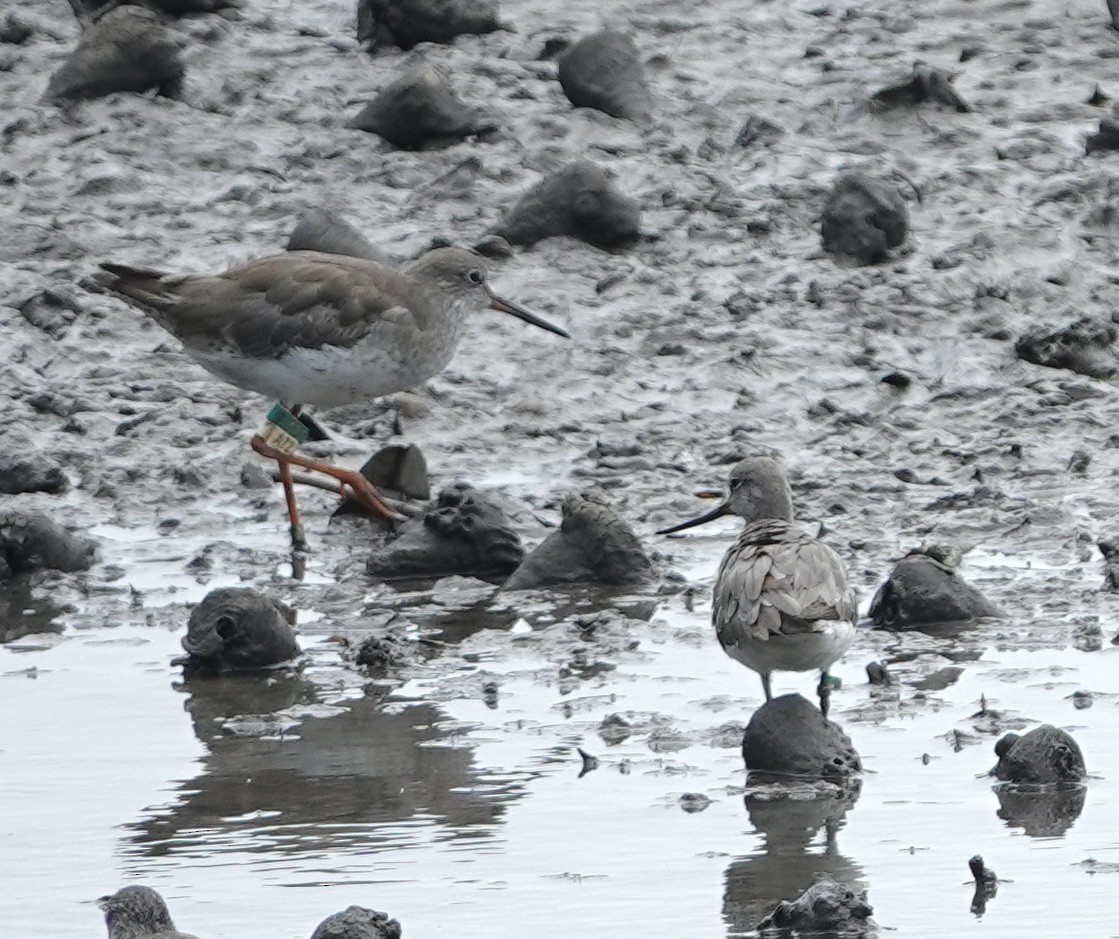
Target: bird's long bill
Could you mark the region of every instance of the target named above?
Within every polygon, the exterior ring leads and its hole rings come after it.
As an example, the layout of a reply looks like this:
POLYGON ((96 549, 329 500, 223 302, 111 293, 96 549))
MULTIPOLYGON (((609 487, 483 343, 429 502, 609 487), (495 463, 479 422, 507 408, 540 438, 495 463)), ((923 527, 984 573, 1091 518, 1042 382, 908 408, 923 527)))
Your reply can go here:
POLYGON ((565 338, 570 338, 570 334, 563 329, 539 317, 518 304, 500 297, 490 292, 490 308, 516 317, 530 324, 565 338))
POLYGON ((656 532, 659 535, 667 535, 704 524, 731 513, 729 501, 724 501, 710 511, 700 516, 656 532))

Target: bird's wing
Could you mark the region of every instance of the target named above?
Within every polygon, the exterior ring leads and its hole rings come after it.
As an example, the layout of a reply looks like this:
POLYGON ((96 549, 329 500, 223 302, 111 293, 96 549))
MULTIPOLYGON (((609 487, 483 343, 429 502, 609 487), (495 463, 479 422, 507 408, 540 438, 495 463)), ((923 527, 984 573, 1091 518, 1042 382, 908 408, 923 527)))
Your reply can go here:
POLYGON ((144 309, 187 345, 209 346, 225 344, 250 357, 279 357, 292 348, 350 347, 360 341, 377 324, 385 320, 416 315, 399 300, 408 278, 401 270, 367 260, 309 252, 289 252, 253 261, 215 276, 172 276, 116 265, 106 265, 100 284, 144 309))
POLYGON ((728 646, 746 638, 767 639, 770 635, 811 630, 815 621, 846 620, 854 623, 857 619, 857 606, 854 595, 848 586, 842 562, 832 549, 784 522, 765 521, 749 525, 724 557, 717 576, 713 599, 713 621, 721 644, 728 646))

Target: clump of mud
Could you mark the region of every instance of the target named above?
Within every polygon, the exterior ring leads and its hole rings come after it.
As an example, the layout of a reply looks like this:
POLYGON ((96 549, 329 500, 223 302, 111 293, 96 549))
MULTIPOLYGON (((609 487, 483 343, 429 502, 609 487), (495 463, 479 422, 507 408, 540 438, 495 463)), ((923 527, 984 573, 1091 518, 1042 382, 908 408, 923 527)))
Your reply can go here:
POLYGON ((390 917, 387 913, 353 905, 343 911, 327 917, 315 930, 310 939, 401 939, 402 929, 398 921, 390 917))
POLYGON ((493 130, 496 125, 479 111, 464 104, 441 75, 432 68, 414 68, 385 87, 351 122, 351 127, 378 135, 393 145, 406 149, 418 149, 427 144, 449 143, 493 130))
POLYGON ((869 936, 878 934, 877 926, 870 919, 873 909, 866 899, 866 891, 857 892, 833 879, 830 874, 823 872, 816 875, 805 892, 792 901, 783 901, 756 926, 761 934, 773 933, 803 935, 823 934, 849 936, 869 936))
POLYGON ((899 629, 918 629, 922 626, 949 623, 973 622, 979 619, 1000 616, 1000 610, 977 589, 965 581, 954 568, 925 554, 912 554, 899 561, 885 583, 879 588, 870 605, 868 615, 876 625, 899 629))
POLYGON ((528 555, 504 585, 506 590, 519 590, 559 584, 582 583, 597 583, 609 586, 633 586, 650 583, 656 576, 654 565, 631 526, 616 514, 602 493, 591 492, 580 496, 573 495, 565 499, 562 506, 563 519, 559 530, 550 535, 528 555))
POLYGON ((862 771, 861 761, 850 739, 838 724, 824 717, 816 706, 799 694, 788 694, 774 698, 755 711, 746 729, 742 745, 742 750, 747 770, 753 773, 790 777, 822 778, 842 783, 862 771))
POLYGON ((212 591, 192 610, 182 642, 187 658, 184 663, 188 669, 207 672, 240 671, 271 667, 291 660, 301 653, 293 628, 294 611, 251 588, 238 588, 220 588, 212 591))
POLYGON ((88 570, 98 558, 98 547, 95 541, 69 531, 41 514, 11 510, 0 512, 0 580, 15 575, 21 575, 42 570, 73 572, 88 570))
POLYGON ((449 43, 460 35, 490 33, 503 27, 498 15, 498 4, 493 0, 359 0, 357 7, 358 40, 373 49, 379 46, 394 45, 406 50, 422 42, 449 43))
POLYGON ((141 7, 126 5, 113 10, 102 17, 82 35, 78 45, 67 62, 51 76, 44 98, 48 101, 94 98, 120 91, 140 93, 155 88, 160 94, 175 97, 181 93, 185 74, 185 66, 176 43, 157 15, 141 7))
POLYGON ((627 34, 608 29, 583 37, 563 53, 558 60, 558 77, 564 92, 573 105, 595 109, 617 118, 648 121, 652 110, 652 100, 644 70, 636 45, 627 34))
POLYGON ((597 247, 608 248, 625 244, 637 238, 641 220, 641 210, 634 200, 623 194, 598 166, 581 160, 566 166, 544 179, 525 193, 507 215, 495 232, 513 244, 528 246, 550 237, 567 236, 579 239, 597 247))
POLYGON ((459 484, 442 490, 434 506, 418 518, 407 521, 394 539, 375 551, 366 564, 368 572, 376 577, 391 578, 468 574, 487 579, 503 579, 519 566, 524 554, 519 535, 498 503, 467 484, 459 484))
POLYGON ((1051 725, 1042 725, 1021 736, 1013 733, 1006 734, 994 745, 998 763, 992 772, 998 779, 1015 783, 1045 784, 1062 783, 1078 783, 1084 780, 1086 773, 1085 761, 1079 746, 1068 732, 1051 725))
POLYGON ((864 265, 879 263, 887 259, 891 250, 903 244, 909 231, 909 213, 905 202, 893 183, 861 173, 848 173, 836 180, 824 206, 821 225, 821 239, 825 251, 864 265))

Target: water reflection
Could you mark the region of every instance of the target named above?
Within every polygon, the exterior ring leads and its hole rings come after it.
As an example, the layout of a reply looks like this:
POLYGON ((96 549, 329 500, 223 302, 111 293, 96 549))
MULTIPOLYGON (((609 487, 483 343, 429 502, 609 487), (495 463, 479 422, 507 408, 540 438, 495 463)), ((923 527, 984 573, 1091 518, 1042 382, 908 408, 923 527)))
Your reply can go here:
POLYGON ((781 899, 792 899, 804 890, 817 872, 827 872, 836 880, 858 891, 867 886, 861 881, 862 869, 839 852, 837 834, 844 827, 846 814, 859 798, 860 788, 856 786, 816 798, 804 798, 802 793, 775 788, 746 794, 745 803, 751 824, 766 839, 761 853, 735 859, 728 867, 725 876, 723 915, 729 937, 753 934, 758 923, 781 899), (821 829, 825 837, 823 853, 812 845, 821 829))
POLYGON ((194 678, 180 685, 195 734, 207 750, 199 775, 178 785, 177 799, 132 825, 126 853, 150 857, 176 855, 210 856, 224 850, 281 853, 290 858, 324 858, 352 852, 369 853, 416 838, 415 827, 442 826, 454 837, 482 837, 490 832, 510 801, 522 794, 519 782, 486 780, 473 763, 473 750, 449 740, 450 731, 440 726, 447 715, 425 703, 388 709, 376 693, 345 703, 345 710, 305 719, 283 734, 284 709, 322 709, 322 689, 297 673, 267 675, 194 678), (236 722, 249 733, 232 733, 222 722, 245 714, 261 716, 236 722))
POLYGON ((506 630, 522 618, 537 627, 569 619, 592 617, 610 610, 632 619, 649 621, 658 608, 657 598, 636 595, 616 588, 590 587, 581 586, 559 593, 520 591, 485 596, 477 602, 447 610, 433 604, 426 609, 410 609, 401 603, 409 618, 418 625, 440 629, 440 640, 450 645, 457 645, 483 629, 506 630))
POLYGON ((5 581, 0 592, 0 643, 7 643, 27 635, 46 633, 62 633, 64 626, 58 618, 64 611, 48 597, 35 595, 25 578, 13 577, 5 581))
POLYGON ((1033 837, 1051 837, 1064 835, 1078 819, 1084 808, 1086 796, 1086 786, 1073 786, 1058 788, 1034 788, 1011 785, 995 786, 995 791, 999 802, 998 817, 1006 821, 1009 827, 1022 829, 1026 835, 1033 837))

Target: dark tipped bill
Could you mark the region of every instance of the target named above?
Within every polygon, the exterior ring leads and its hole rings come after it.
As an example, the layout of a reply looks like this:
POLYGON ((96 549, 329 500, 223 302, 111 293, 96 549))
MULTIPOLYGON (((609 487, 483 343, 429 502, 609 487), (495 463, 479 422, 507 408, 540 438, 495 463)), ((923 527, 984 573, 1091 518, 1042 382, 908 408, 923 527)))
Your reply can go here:
POLYGON ((517 304, 490 293, 490 308, 516 317, 532 325, 565 338, 570 338, 570 334, 563 329, 541 318, 517 304))
POLYGON ((657 531, 656 535, 667 535, 707 523, 731 513, 729 502, 724 501, 709 512, 695 518, 661 530, 657 531))

